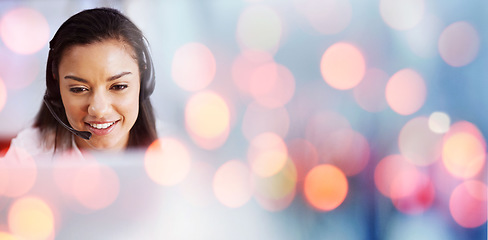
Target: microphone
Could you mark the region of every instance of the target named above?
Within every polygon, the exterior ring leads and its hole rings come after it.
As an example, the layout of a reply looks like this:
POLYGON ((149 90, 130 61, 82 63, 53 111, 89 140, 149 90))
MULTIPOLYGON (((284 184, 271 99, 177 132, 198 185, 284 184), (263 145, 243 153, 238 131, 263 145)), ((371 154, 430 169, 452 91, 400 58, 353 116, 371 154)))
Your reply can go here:
POLYGON ((51 104, 47 98, 47 95, 45 95, 43 100, 45 104, 54 118, 65 128, 69 131, 77 136, 82 138, 86 140, 89 140, 92 134, 90 132, 86 131, 78 131, 64 123, 55 112, 51 104))

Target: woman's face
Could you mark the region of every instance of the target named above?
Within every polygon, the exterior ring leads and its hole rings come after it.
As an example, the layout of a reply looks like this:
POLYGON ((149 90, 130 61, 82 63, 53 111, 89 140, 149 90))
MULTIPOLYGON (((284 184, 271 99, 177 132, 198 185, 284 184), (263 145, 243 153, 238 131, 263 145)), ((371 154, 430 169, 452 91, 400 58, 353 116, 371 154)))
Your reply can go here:
POLYGON ((89 141, 76 136, 75 141, 78 147, 87 149, 120 150, 127 146, 130 131, 137 119, 139 108, 140 77, 138 65, 133 50, 129 45, 117 40, 107 40, 86 45, 75 45, 64 52, 59 65, 59 80, 61 96, 68 120, 73 128, 80 131, 88 131, 93 133, 89 141))

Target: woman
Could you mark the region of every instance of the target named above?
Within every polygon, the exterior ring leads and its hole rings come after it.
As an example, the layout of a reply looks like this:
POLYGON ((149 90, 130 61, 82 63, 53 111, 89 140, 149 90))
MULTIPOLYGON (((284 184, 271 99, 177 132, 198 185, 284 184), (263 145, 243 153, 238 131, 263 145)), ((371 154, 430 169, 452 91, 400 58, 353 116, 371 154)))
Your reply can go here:
POLYGON ((46 90, 43 103, 32 128, 24 130, 11 142, 11 148, 7 154, 18 149, 23 149, 31 156, 52 154, 57 151, 85 149, 90 150, 111 150, 118 151, 130 148, 146 147, 157 138, 153 109, 149 97, 154 90, 155 82, 152 62, 147 43, 141 32, 130 20, 115 9, 98 8, 83 11, 73 16, 61 25, 51 41, 46 71, 46 90))

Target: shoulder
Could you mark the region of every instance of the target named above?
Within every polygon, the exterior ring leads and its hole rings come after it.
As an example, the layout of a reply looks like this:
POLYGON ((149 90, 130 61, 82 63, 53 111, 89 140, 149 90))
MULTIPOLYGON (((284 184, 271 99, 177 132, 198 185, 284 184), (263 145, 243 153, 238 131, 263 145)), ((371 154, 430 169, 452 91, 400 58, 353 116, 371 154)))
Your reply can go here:
POLYGON ((31 157, 36 158, 48 155, 54 153, 54 146, 52 145, 52 141, 54 134, 47 134, 47 136, 43 136, 40 129, 35 127, 31 127, 23 130, 11 141, 10 147, 8 151, 5 156, 5 158, 12 157, 19 157, 19 155, 24 155, 26 154, 31 157), (48 136, 53 135, 53 137, 48 136))

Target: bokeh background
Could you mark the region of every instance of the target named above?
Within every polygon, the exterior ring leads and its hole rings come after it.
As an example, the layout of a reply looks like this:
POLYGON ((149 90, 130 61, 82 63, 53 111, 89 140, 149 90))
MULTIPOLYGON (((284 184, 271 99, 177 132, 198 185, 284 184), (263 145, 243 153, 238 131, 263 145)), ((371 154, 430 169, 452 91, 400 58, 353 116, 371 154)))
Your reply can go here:
MULTIPOLYGON (((106 221, 120 220, 120 207, 136 209, 126 215, 142 221, 133 236, 142 236, 145 222, 167 216, 162 222, 176 227, 171 230, 152 231, 158 236, 180 239, 210 238, 313 239, 487 239, 487 192, 486 139, 488 127, 488 58, 488 1, 362 0, 198 0, 165 1, 135 0, 118 1, 2 0, 0 5, 0 145, 4 154, 12 138, 24 128, 29 127, 40 106, 45 89, 45 68, 49 41, 59 26, 72 15, 84 9, 105 6, 119 9, 139 26, 150 42, 157 76, 156 90, 151 98, 157 115, 160 138, 145 152, 128 156, 139 160, 132 170, 122 169, 112 161, 99 161, 105 181, 117 186, 117 192, 110 184, 92 191, 96 197, 87 200, 72 191, 69 199, 82 207, 62 207, 40 193, 33 195, 30 187, 16 193, 0 192, 0 235, 33 236, 40 239, 69 238, 70 233, 88 234, 100 213, 106 221), (164 191, 164 200, 158 205, 178 206, 172 210, 138 216, 133 193, 135 182, 146 184, 147 192, 164 191), (38 227, 29 227, 27 220, 36 216, 48 223, 38 227), (213 224, 205 220, 210 215, 224 221, 213 224)), ((122 231, 110 224, 102 225, 113 232, 122 231)))

